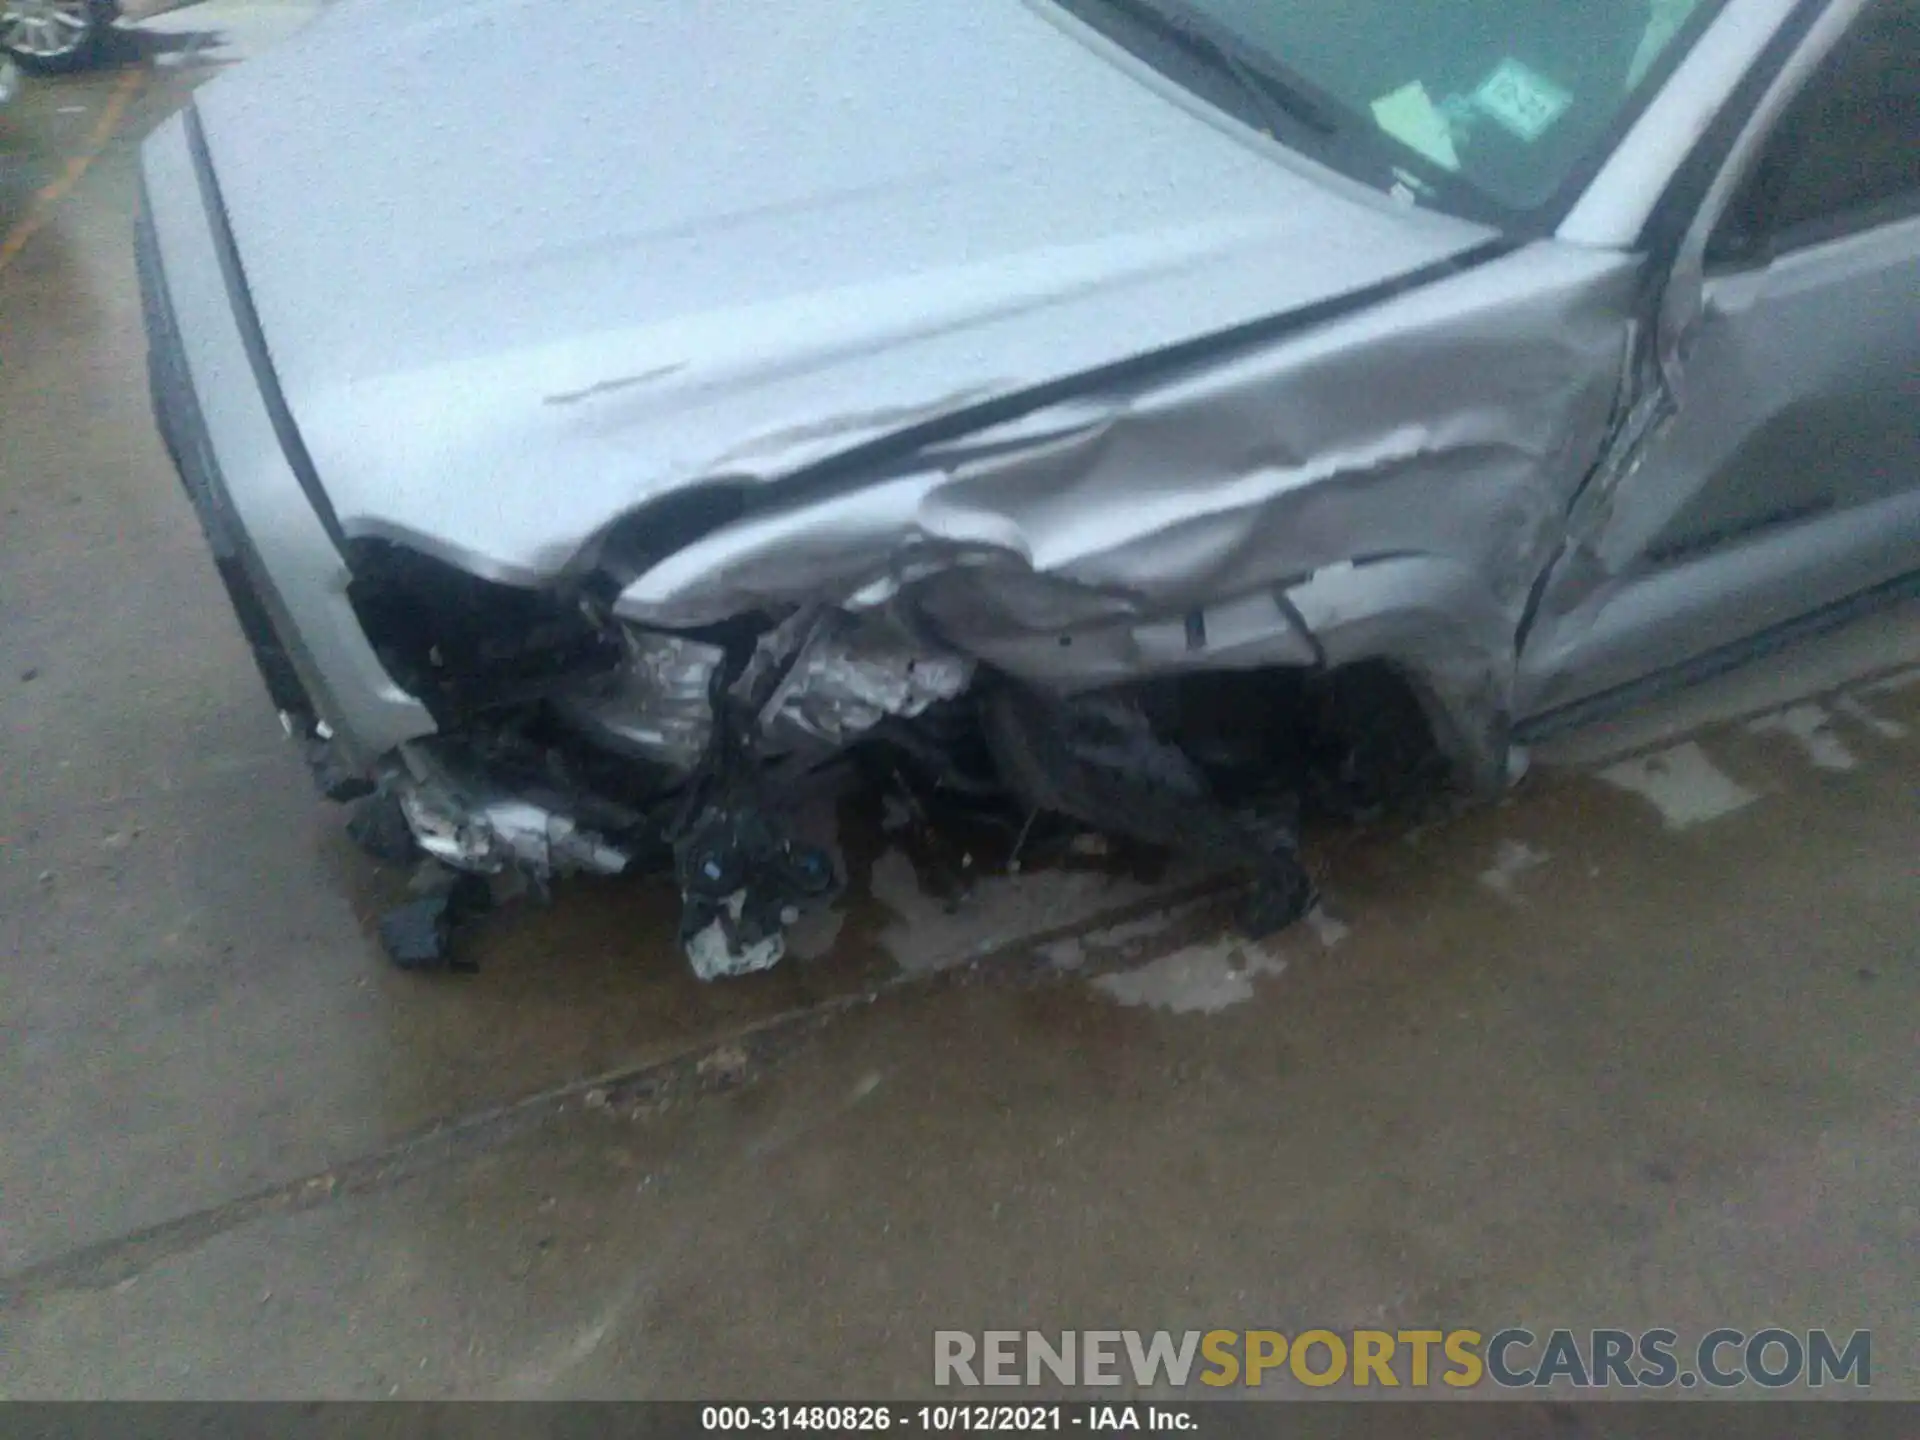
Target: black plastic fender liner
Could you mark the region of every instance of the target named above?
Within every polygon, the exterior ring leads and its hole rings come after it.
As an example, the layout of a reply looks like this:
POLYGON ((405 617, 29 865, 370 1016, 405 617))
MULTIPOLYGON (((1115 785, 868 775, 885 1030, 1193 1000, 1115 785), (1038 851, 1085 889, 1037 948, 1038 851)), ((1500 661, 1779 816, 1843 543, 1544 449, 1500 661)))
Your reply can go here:
POLYGON ((398 542, 364 539, 349 542, 345 552, 352 575, 347 592, 357 620, 390 675, 424 703, 439 725, 453 729, 481 712, 530 703, 579 680, 616 671, 626 655, 614 630, 591 619, 579 597, 563 589, 530 589, 487 580, 398 542))
POLYGON ((1000 677, 983 698, 982 723, 990 749, 1009 786, 1035 809, 1064 814, 1097 830, 1192 855, 1209 865, 1251 873, 1255 887, 1242 917, 1243 928, 1256 938, 1291 924, 1311 909, 1317 894, 1299 858, 1291 827, 1257 826, 1234 814, 1214 796, 1203 773, 1182 750, 1156 736, 1145 714, 1130 700, 1111 694, 1061 699, 1000 677))

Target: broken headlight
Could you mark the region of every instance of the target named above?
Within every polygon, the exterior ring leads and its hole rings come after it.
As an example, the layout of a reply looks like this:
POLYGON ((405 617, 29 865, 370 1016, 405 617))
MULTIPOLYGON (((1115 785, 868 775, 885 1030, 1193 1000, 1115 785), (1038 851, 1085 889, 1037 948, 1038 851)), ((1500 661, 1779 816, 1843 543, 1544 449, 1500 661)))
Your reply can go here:
POLYGON ((624 658, 621 643, 591 617, 579 599, 568 594, 522 588, 489 581, 404 546, 384 541, 359 541, 353 547, 348 597, 362 626, 389 673, 427 706, 437 722, 445 727, 483 711, 537 700, 570 683, 617 668, 624 658))

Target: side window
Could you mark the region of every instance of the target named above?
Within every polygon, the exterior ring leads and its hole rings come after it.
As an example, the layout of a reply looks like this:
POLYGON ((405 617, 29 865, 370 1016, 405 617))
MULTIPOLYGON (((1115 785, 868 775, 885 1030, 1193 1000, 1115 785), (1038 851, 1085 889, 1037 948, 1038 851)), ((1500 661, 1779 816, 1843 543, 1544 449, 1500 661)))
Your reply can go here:
POLYGON ((1708 261, 1723 264, 1751 262, 1887 219, 1920 205, 1920 0, 1870 0, 1850 30, 1782 116, 1753 172, 1733 201, 1709 247, 1708 261))

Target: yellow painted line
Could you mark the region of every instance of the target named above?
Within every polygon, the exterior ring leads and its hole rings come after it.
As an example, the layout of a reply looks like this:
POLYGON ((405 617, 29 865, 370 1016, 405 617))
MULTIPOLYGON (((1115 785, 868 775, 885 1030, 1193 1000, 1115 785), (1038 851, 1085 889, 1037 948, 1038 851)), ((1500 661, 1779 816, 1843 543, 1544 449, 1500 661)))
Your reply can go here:
POLYGON ((115 84, 106 104, 87 137, 79 153, 67 162, 61 174, 36 193, 26 215, 0 242, 0 273, 4 273, 49 218, 53 210, 81 181, 115 134, 134 98, 147 81, 149 73, 145 66, 126 71, 115 84))

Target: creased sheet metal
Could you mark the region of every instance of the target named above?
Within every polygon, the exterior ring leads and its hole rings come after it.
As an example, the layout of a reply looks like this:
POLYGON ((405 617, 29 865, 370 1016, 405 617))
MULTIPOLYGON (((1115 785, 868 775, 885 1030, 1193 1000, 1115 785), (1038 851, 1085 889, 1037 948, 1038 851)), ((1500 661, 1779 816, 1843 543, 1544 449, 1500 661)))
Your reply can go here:
POLYGON ((1491 780, 1512 675, 1514 640, 1530 589, 1564 534, 1567 512, 1615 415, 1636 267, 1630 258, 1545 243, 1279 344, 1116 393, 1087 396, 874 478, 731 525, 659 563, 623 591, 618 612, 645 625, 688 626, 803 600, 886 610, 901 624, 1032 682, 1067 691, 1182 670, 1386 658, 1402 666, 1424 691, 1454 756, 1491 780))

